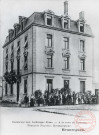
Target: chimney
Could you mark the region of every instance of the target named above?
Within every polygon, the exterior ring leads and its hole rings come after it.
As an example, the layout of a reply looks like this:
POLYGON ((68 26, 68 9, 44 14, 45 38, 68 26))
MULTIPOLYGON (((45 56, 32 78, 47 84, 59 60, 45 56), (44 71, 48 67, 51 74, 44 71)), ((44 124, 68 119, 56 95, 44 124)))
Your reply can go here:
POLYGON ((68 16, 68 1, 65 1, 64 4, 64 15, 67 16, 68 16))
POLYGON ((81 11, 79 14, 79 20, 84 21, 85 19, 84 15, 84 11, 81 11))

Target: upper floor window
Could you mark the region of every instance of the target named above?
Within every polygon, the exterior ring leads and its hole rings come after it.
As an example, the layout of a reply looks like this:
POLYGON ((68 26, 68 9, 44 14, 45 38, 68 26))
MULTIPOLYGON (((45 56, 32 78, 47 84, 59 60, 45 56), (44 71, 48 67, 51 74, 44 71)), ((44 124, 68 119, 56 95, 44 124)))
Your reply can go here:
POLYGON ((64 38, 64 49, 68 50, 69 48, 69 38, 65 37, 64 38))
POLYGON ((6 61, 8 58, 8 49, 6 49, 6 61))
POLYGON ((52 55, 48 55, 47 58, 47 66, 48 68, 52 68, 53 66, 53 56, 52 55))
POLYGON ((15 57, 14 56, 14 45, 12 45, 11 48, 11 58, 15 57))
POLYGON ((25 36, 25 43, 24 48, 27 49, 28 47, 28 38, 29 37, 25 36))
POLYGON ((80 59, 80 67, 83 72, 85 69, 85 59, 80 59))
POLYGON ((18 41, 17 44, 17 56, 20 52, 20 41, 18 41))
POLYGON ((82 23, 80 23, 80 32, 84 32, 84 24, 82 23))
POLYGON ((85 42, 82 40, 80 40, 80 51, 83 52, 85 51, 85 42))
POLYGON ((47 47, 52 47, 52 35, 48 34, 47 35, 47 47))
POLYGON ((64 69, 67 70, 69 69, 69 57, 66 57, 64 60, 64 69))
POLYGON ((24 70, 27 70, 28 68, 28 56, 26 55, 24 55, 24 70))
POLYGON ((51 27, 52 23, 52 17, 51 16, 47 16, 47 25, 50 25, 51 27))

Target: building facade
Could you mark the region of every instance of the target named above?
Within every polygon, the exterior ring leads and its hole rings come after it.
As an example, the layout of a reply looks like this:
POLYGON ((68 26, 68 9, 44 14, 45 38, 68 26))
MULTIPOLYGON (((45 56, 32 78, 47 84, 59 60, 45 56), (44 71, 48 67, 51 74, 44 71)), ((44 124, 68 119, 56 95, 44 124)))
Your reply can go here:
POLYGON ((2 77, 0 75, 0 99, 2 99, 2 93, 3 95, 2 90, 2 77))
POLYGON ((78 92, 84 92, 88 90, 92 91, 93 71, 93 35, 90 26, 86 24, 84 16, 84 12, 79 12, 79 17, 77 21, 71 19, 68 14, 68 4, 67 0, 64 4, 64 15, 60 16, 55 15, 53 11, 48 10, 43 12, 34 12, 31 16, 27 18, 19 15, 19 23, 14 24, 14 29, 10 29, 3 48, 3 73, 10 72, 14 70, 16 75, 20 75, 21 80, 10 84, 4 80, 3 84, 4 94, 3 99, 11 99, 14 101, 18 101, 24 93, 30 95, 34 93, 34 91, 39 89, 43 92, 46 90, 51 91, 51 89, 57 89, 55 88, 61 89, 65 85, 73 91, 78 92))

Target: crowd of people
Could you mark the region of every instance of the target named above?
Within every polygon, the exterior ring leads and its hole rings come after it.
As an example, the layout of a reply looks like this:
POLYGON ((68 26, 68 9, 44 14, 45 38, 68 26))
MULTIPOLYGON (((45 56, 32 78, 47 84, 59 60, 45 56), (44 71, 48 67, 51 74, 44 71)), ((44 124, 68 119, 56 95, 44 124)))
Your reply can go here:
POLYGON ((99 98, 95 95, 91 94, 91 92, 89 91, 85 93, 81 93, 81 92, 78 93, 72 92, 68 89, 69 90, 58 90, 56 89, 50 92, 50 93, 47 91, 43 92, 45 93, 43 95, 42 92, 39 90, 38 90, 33 94, 29 97, 27 94, 23 96, 24 97, 20 100, 22 101, 19 101, 19 103, 20 107, 22 103, 23 104, 27 105, 31 107, 36 106, 45 105, 46 107, 46 105, 50 106, 59 105, 70 105, 85 104, 97 104, 99 100, 99 98))

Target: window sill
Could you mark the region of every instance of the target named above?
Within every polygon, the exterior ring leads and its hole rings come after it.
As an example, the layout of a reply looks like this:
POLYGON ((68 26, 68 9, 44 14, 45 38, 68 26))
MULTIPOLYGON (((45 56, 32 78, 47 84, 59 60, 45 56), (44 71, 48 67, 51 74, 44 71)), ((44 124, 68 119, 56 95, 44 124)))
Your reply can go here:
POLYGON ((62 69, 63 71, 70 72, 70 69, 62 69))
POLYGON ((49 69, 53 70, 55 68, 51 67, 45 67, 45 69, 49 69))
POLYGON ((10 96, 13 96, 15 94, 10 94, 10 96))
POLYGON ((79 51, 79 53, 84 53, 85 54, 87 52, 83 51, 79 51))
POLYGON ((63 48, 62 51, 70 51, 70 49, 67 49, 63 48))
POLYGON ((79 72, 86 72, 86 70, 79 70, 79 72))

